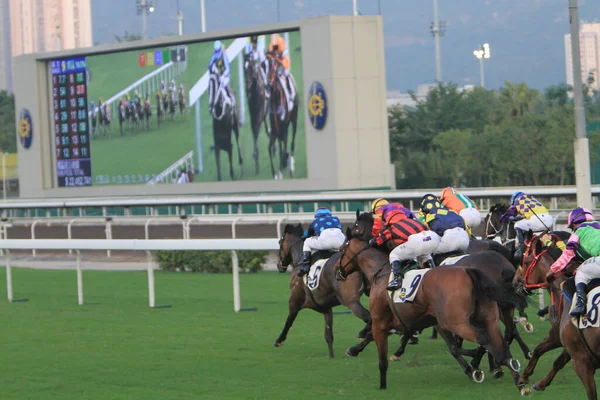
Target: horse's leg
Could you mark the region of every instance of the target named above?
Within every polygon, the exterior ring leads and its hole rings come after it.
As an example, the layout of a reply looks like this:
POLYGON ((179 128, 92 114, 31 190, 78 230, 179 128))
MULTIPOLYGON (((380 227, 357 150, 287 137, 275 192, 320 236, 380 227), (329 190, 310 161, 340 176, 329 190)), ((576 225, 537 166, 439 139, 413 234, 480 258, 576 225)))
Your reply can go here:
POLYGON ((586 390, 588 400, 598 400, 596 385, 594 377, 595 369, 587 359, 582 360, 574 359, 573 362, 573 367, 583 384, 586 390))
POLYGON ((387 357, 388 345, 388 337, 389 327, 387 323, 383 321, 379 321, 377 324, 373 325, 372 329, 373 337, 376 343, 378 351, 379 362, 380 380, 380 389, 387 389, 387 377, 388 361, 387 357))
POLYGON ((359 355, 369 343, 373 341, 373 335, 371 331, 369 331, 363 341, 357 345, 350 348, 345 351, 345 354, 352 357, 355 357, 359 355))
POLYGON ((217 167, 218 182, 219 181, 223 180, 221 179, 220 160, 220 148, 217 146, 215 146, 215 155, 217 167))
POLYGON ((275 172, 273 158, 276 149, 275 148, 275 140, 273 135, 271 135, 269 142, 268 149, 271 167, 272 172, 272 176, 277 180, 277 176, 275 172))
POLYGON ((532 353, 531 357, 520 378, 519 384, 524 384, 529 383, 529 378, 533 373, 538 362, 540 357, 547 352, 562 346, 559 336, 559 327, 557 323, 552 325, 548 335, 535 347, 532 353))
POLYGON ((367 333, 371 328, 371 318, 369 313, 362 305, 359 300, 355 300, 345 305, 350 309, 354 315, 362 320, 366 323, 366 326, 358 333, 357 338, 362 339, 366 338, 367 333))
POLYGON ((292 292, 289 299, 288 304, 289 309, 287 318, 283 329, 276 341, 273 346, 278 347, 282 346, 287 337, 287 335, 297 316, 303 305, 305 299, 303 290, 296 293, 292 292))
POLYGON ((555 360, 551 369, 547 375, 542 379, 532 385, 532 388, 537 391, 544 391, 552 382, 552 381, 559 371, 563 369, 566 364, 570 361, 571 357, 569 353, 564 349, 555 360))
POLYGON ((238 153, 238 162, 240 166, 242 165, 243 161, 242 153, 240 149, 239 140, 239 123, 237 113, 234 114, 233 122, 233 126, 232 126, 234 133, 235 136, 238 153))
POLYGON ((438 338, 438 333, 435 327, 433 327, 432 330, 432 336, 429 338, 434 340, 438 338))
POLYGON ((414 333, 413 331, 406 331, 401 337, 400 346, 392 356, 390 356, 390 361, 398 361, 404 353, 408 343, 410 339, 414 333))
POLYGON ((473 371, 471 367, 461 355, 459 345, 452 332, 438 326, 436 329, 439 335, 443 338, 447 345, 449 350, 452 355, 457 361, 461 367, 463 371, 469 378, 474 380, 478 382, 483 382, 484 376, 483 372, 477 370, 473 371))
POLYGON ((325 339, 327 343, 328 347, 329 355, 330 358, 334 358, 333 345, 334 338, 333 337, 333 313, 331 308, 323 313, 325 322, 325 339))
POLYGON ((230 169, 230 175, 232 182, 235 178, 234 177, 234 172, 232 163, 232 159, 233 155, 232 156, 233 149, 231 148, 229 148, 227 152, 228 156, 229 163, 230 169))

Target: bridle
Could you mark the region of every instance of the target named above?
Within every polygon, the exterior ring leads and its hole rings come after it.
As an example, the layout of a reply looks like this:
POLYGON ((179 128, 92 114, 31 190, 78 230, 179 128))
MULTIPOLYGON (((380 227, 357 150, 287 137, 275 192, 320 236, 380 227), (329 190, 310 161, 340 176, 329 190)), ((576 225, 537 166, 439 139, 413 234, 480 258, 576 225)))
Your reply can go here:
POLYGON ((368 243, 356 253, 343 265, 341 265, 341 261, 343 260, 346 251, 349 247, 350 243, 350 239, 347 239, 343 246, 340 257, 340 267, 338 269, 336 275, 337 279, 342 281, 346 280, 349 275, 358 267, 357 258, 360 254, 367 250, 371 248, 371 247, 368 243), (352 263, 354 263, 354 268, 347 274, 344 272, 346 267, 352 263))
POLYGON ((493 214, 494 213, 490 211, 487 215, 486 217, 486 221, 485 232, 489 232, 492 228, 495 232, 486 235, 486 238, 489 239, 493 238, 502 233, 502 232, 506 229, 501 227, 500 229, 497 229, 490 219, 493 214))
MULTIPOLYGON (((531 277, 539 261, 543 255, 547 253, 550 247, 546 245, 539 253, 535 253, 535 248, 533 251, 533 259, 525 269, 525 255, 529 255, 531 253, 534 240, 538 240, 546 233, 542 233, 531 238, 525 242, 525 247, 524 254, 521 266, 518 269, 522 271, 525 270, 523 277, 524 288, 528 291, 534 289, 544 289, 548 288, 549 283, 545 280, 540 283, 528 283, 529 278, 531 277)), ((557 240, 562 242, 562 240, 557 234, 550 233, 552 244, 555 244, 557 240)))
MULTIPOLYGON (((286 253, 285 253, 282 258, 280 254, 280 262, 283 267, 283 260, 285 260, 291 253, 295 245, 300 242, 304 240, 303 238, 299 238, 290 245, 289 244, 288 249, 286 253)), ((285 240, 285 234, 280 238, 279 243, 279 252, 281 255, 282 246, 285 240)), ((293 260, 293 256, 291 262, 292 266, 295 266, 300 260, 300 255, 297 260, 293 260)), ((289 262, 285 267, 289 266, 289 262)))

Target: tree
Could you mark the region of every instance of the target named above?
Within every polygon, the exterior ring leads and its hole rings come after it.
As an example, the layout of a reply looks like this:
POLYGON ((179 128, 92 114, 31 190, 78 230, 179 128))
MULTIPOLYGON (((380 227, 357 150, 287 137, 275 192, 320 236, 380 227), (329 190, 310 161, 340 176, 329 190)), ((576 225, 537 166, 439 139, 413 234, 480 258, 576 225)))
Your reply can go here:
POLYGON ((539 93, 536 89, 531 89, 524 83, 513 83, 506 81, 505 83, 505 87, 500 90, 501 101, 504 106, 507 115, 513 117, 522 116, 526 113, 531 113, 539 98, 539 93))
POLYGON ((134 41, 140 40, 142 39, 141 35, 136 34, 125 31, 124 35, 122 37, 118 35, 115 35, 115 40, 119 43, 134 41))
POLYGON ((463 179, 463 174, 468 165, 468 144, 472 134, 471 129, 460 130, 455 129, 447 131, 441 132, 433 139, 433 144, 441 157, 440 163, 445 174, 444 178, 450 182, 454 186, 461 186, 463 179))
POLYGON ((13 153, 17 151, 16 144, 17 139, 16 137, 17 133, 16 124, 15 108, 14 95, 5 91, 0 91, 0 150, 13 153))
POLYGON ((544 94, 545 103, 546 107, 555 108, 564 108, 569 102, 569 93, 573 91, 573 88, 565 83, 550 86, 545 89, 544 94))

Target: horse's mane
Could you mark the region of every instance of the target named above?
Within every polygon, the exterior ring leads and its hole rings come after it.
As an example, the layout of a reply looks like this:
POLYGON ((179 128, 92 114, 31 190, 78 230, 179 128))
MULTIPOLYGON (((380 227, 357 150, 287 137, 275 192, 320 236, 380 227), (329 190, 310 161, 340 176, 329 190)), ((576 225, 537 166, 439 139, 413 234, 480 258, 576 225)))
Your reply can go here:
POLYGON ((498 213, 498 212, 503 214, 504 213, 508 210, 509 206, 508 204, 502 203, 496 203, 490 208, 489 212, 492 213, 498 213))
POLYGON ((373 217, 372 213, 368 212, 363 212, 358 216, 357 221, 358 222, 363 222, 363 221, 372 225, 374 221, 374 217, 373 217))
POLYGON ((293 224, 286 224, 284 228, 284 234, 288 234, 287 233, 300 237, 303 235, 304 231, 303 227, 302 227, 301 223, 299 223, 295 225, 293 224))

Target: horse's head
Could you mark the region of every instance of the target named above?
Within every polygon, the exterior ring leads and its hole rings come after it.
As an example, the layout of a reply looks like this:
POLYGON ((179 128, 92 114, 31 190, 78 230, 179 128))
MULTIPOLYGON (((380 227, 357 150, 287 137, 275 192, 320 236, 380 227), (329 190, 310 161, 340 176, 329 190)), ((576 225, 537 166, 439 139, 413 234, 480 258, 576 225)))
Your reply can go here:
POLYGON ((523 255, 522 265, 517 270, 513 279, 513 284, 519 294, 525 293, 530 294, 531 289, 545 288, 549 285, 546 280, 546 276, 550 270, 551 265, 559 258, 562 252, 561 248, 564 244, 563 234, 558 232, 542 233, 535 236, 530 229, 524 236, 525 249, 523 255))
POLYGON ((498 235, 501 235, 503 240, 510 236, 507 231, 509 227, 501 222, 500 221, 500 217, 508 210, 509 206, 507 204, 495 203, 490 209, 484 219, 484 237, 488 239, 492 239, 498 235))
POLYGON ((303 241, 301 238, 303 234, 303 229, 301 224, 294 225, 292 224, 287 224, 284 229, 282 236, 279 241, 279 260, 277 264, 278 271, 282 273, 286 272, 288 266, 295 263, 293 255, 293 248, 300 245, 303 241))
POLYGON ((353 229, 348 227, 346 231, 346 240, 340 248, 340 255, 337 266, 336 279, 339 280, 346 280, 349 275, 359 269, 357 257, 362 252, 370 248, 370 247, 362 238, 360 232, 356 230, 356 223, 353 229))
POLYGON ((255 65, 254 59, 252 53, 249 53, 244 56, 244 71, 246 88, 250 88, 252 86, 253 80, 255 76, 255 65))

